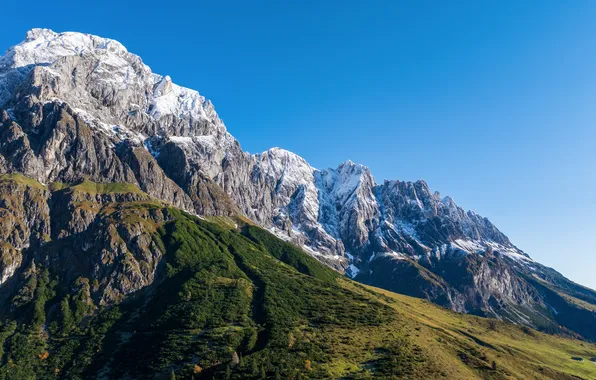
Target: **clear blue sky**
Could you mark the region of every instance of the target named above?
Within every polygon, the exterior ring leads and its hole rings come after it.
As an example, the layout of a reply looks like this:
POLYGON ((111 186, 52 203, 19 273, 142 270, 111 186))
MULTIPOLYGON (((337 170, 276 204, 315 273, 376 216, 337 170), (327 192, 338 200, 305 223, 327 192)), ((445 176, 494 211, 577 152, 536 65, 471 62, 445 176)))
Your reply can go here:
POLYGON ((318 168, 334 166, 348 158, 370 167, 377 180, 390 179, 413 180, 423 178, 436 190, 454 197, 459 204, 490 218, 513 242, 537 259, 578 282, 596 289, 596 1, 343 1, 210 1, 181 2, 121 1, 90 5, 81 2, 43 1, 11 2, 2 5, 1 50, 22 40, 30 27, 45 27, 60 31, 83 31, 116 39, 143 58, 157 73, 169 74, 175 82, 196 89, 212 100, 231 133, 237 137, 246 151, 257 152, 276 145, 299 153, 318 168))

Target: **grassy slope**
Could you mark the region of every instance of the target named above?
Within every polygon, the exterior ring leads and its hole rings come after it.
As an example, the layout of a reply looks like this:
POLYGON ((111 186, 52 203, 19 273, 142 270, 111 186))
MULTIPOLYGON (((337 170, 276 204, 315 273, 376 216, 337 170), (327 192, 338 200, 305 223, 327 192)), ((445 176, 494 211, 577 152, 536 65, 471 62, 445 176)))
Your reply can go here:
MULTIPOLYGON (((498 321, 455 313, 424 300, 397 294, 381 289, 361 285, 341 277, 338 282, 351 291, 369 296, 371 300, 383 303, 394 309, 398 315, 395 320, 384 326, 356 329, 337 327, 333 331, 337 338, 338 350, 343 353, 339 357, 350 358, 365 351, 364 347, 376 346, 381 347, 392 339, 408 339, 413 347, 419 347, 428 364, 440 369, 440 377, 463 379, 490 378, 514 378, 518 379, 553 378, 568 379, 574 376, 587 379, 596 379, 596 364, 588 360, 596 356, 596 345, 537 332, 533 330, 498 321), (584 357, 583 363, 571 360, 572 356, 584 357), (495 361, 496 371, 491 367, 495 361)), ((338 359, 328 365, 335 376, 345 376, 346 370, 358 371, 366 361, 366 356, 357 368, 350 368, 349 360, 338 359)), ((259 230, 262 235, 268 235, 265 231, 259 230)))
MULTIPOLYGON (((166 254, 162 279, 158 285, 137 294, 118 306, 102 308, 94 315, 84 302, 83 293, 62 294, 69 284, 56 285, 60 275, 39 265, 37 272, 24 286, 31 289, 30 301, 21 300, 20 317, 0 323, 0 379, 109 377, 169 378, 173 370, 178 379, 195 378, 249 379, 270 378, 336 378, 355 379, 378 378, 514 379, 557 378, 596 378, 596 365, 588 360, 575 363, 570 356, 595 357, 596 345, 543 334, 504 323, 453 313, 423 300, 361 285, 344 278, 300 250, 241 219, 217 218, 200 219, 169 207, 171 220, 158 226, 151 225, 154 241, 166 254)), ((119 210, 116 223, 137 223, 141 217, 138 210, 161 205, 136 203, 127 207, 103 206, 102 215, 107 217, 119 210)), ((105 189, 83 184, 79 191, 99 192, 126 191, 120 184, 105 189)))
POLYGON ((70 187, 76 191, 85 192, 91 194, 98 194, 121 193, 133 193, 140 194, 144 193, 140 189, 135 186, 131 184, 125 183, 97 183, 87 180, 86 180, 76 185, 70 187))
MULTIPOLYGON (((431 373, 431 369, 420 366, 422 360, 409 341, 400 341, 400 345, 392 347, 393 339, 386 339, 377 346, 363 346, 348 359, 336 350, 337 342, 336 328, 388 328, 396 318, 390 308, 370 299, 367 294, 356 294, 337 283, 338 275, 295 248, 251 226, 244 231, 250 239, 229 228, 221 228, 227 223, 209 223, 172 210, 175 220, 160 228, 160 237, 167 252, 168 272, 166 281, 157 289, 154 300, 143 311, 143 319, 134 323, 136 333, 133 338, 108 350, 117 352, 119 358, 110 367, 112 376, 121 376, 127 373, 141 376, 173 369, 178 377, 190 378, 198 365, 201 370, 193 376, 232 378, 298 378, 303 377, 324 379, 338 375, 348 375, 353 378, 368 378, 373 373, 363 369, 360 363, 367 357, 376 371, 390 372, 391 356, 401 356, 403 374, 413 377, 431 373), (243 359, 235 365, 231 362, 234 352, 243 359), (337 372, 338 362, 343 369, 337 372)), ((129 332, 125 323, 120 329, 129 332)))
MULTIPOLYGON (((57 191, 69 188, 75 191, 85 192, 93 195, 97 194, 120 193, 126 193, 143 194, 142 190, 132 184, 126 183, 98 183, 87 180, 85 180, 77 184, 71 185, 58 182, 53 183, 49 186, 52 191, 57 191)), ((0 182, 13 182, 17 184, 23 185, 40 189, 45 189, 47 187, 34 179, 19 173, 14 173, 12 174, 0 174, 0 182)))
POLYGON ((454 313, 424 300, 397 294, 376 288, 366 287, 346 281, 343 285, 349 288, 367 292, 393 308, 408 321, 409 328, 415 332, 413 341, 423 347, 437 364, 452 378, 511 378, 520 379, 553 378, 566 379, 575 376, 586 379, 596 379, 596 365, 588 360, 596 355, 596 345, 585 342, 540 333, 533 330, 498 321, 454 313), (571 360, 572 356, 584 357, 583 363, 571 360), (492 361, 497 364, 497 371, 491 371, 492 361))
POLYGON ((12 174, 0 174, 0 182, 13 182, 17 184, 28 186, 40 189, 45 189, 44 185, 31 178, 26 176, 19 173, 12 174))

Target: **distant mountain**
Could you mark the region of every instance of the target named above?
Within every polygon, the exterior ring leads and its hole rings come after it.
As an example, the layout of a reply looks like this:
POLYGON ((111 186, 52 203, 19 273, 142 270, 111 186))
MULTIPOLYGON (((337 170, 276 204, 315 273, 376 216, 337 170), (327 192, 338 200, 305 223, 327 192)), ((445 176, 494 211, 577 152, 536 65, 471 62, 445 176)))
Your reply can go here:
MULTIPOLYGON (((25 41, 9 49, 0 59, 0 172, 40 182, 36 187, 49 201, 31 209, 9 197, 2 204, 6 216, 1 226, 5 242, 0 267, 3 290, 30 268, 33 256, 51 266, 54 261, 44 250, 46 243, 88 230, 98 222, 96 210, 111 202, 145 202, 149 200, 97 191, 97 187, 130 184, 148 197, 201 216, 243 216, 282 238, 295 243, 322 262, 363 283, 409 295, 426 298, 456 311, 492 317, 553 332, 596 340, 596 292, 572 282, 550 268, 542 266, 512 244, 489 220, 456 205, 452 199, 431 191, 425 182, 386 181, 378 185, 366 167, 347 161, 335 169, 317 170, 296 154, 277 148, 251 156, 227 131, 212 104, 197 92, 175 85, 169 77, 155 74, 141 60, 116 41, 80 33, 57 33, 43 28, 29 31, 25 41), (71 189, 81 186, 90 189, 82 199, 76 191, 48 191, 56 186, 71 189), (45 219, 39 216, 49 209, 60 217, 45 219), (92 200, 92 206, 79 207, 92 200)), ((158 251, 145 237, 135 244, 144 244, 141 262, 127 255, 130 245, 107 241, 96 261, 73 266, 74 273, 86 273, 84 279, 105 278, 106 284, 88 285, 95 304, 111 305, 126 299, 129 295, 153 285, 160 263, 158 251), (108 267, 115 264, 114 251, 126 256, 118 270, 108 267)), ((113 227, 127 236, 143 236, 143 230, 127 231, 113 227)), ((66 251, 79 256, 88 242, 66 251)), ((22 190, 26 201, 41 195, 22 190)), ((98 230, 88 238, 97 238, 98 230)))

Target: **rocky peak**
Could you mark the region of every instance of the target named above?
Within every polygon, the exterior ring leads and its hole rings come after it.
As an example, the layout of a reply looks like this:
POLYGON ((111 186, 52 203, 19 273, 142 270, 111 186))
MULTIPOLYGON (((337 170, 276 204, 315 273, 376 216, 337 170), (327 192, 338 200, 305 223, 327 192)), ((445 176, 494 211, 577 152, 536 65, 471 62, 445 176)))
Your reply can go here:
POLYGON ((26 37, 25 41, 28 42, 39 38, 42 36, 49 36, 55 33, 49 29, 43 28, 34 28, 26 32, 26 37))
MULTIPOLYGON (((25 41, 12 47, 0 59, 0 106, 13 98, 16 90, 29 76, 31 72, 35 73, 34 87, 46 87, 39 100, 45 102, 58 100, 68 103, 73 109, 107 124, 120 125, 140 132, 144 129, 153 133, 185 136, 226 133, 225 127, 217 115, 212 104, 197 92, 174 84, 169 76, 156 75, 137 55, 129 53, 125 47, 117 41, 88 34, 71 32, 57 33, 47 29, 34 29, 29 31, 25 41)), ((20 93, 21 98, 28 95, 20 93)))
MULTIPOLYGON (((0 105, 9 100, 13 92, 35 66, 47 67, 49 74, 58 74, 50 69, 53 64, 67 57, 77 56, 98 62, 103 66, 124 70, 128 65, 134 64, 135 66, 142 65, 140 58, 129 53, 123 45, 116 41, 87 34, 69 32, 65 33, 56 33, 48 29, 33 29, 27 33, 26 41, 10 48, 0 59, 0 105)), ((115 76, 111 78, 114 84, 120 83, 124 76, 115 76)), ((97 71, 104 69, 98 66, 97 71)))
POLYGON ((375 185, 375 181, 367 167, 363 165, 354 163, 350 160, 341 163, 336 169, 327 169, 320 172, 319 175, 326 190, 335 198, 337 202, 342 203, 346 202, 351 196, 358 196, 359 193, 365 193, 370 192, 375 185))
POLYGON ((310 173, 311 178, 314 170, 303 158, 295 154, 294 153, 278 147, 274 147, 260 154, 255 155, 256 159, 261 163, 261 166, 265 172, 274 177, 278 177, 287 174, 286 180, 290 180, 301 181, 299 177, 294 175, 310 173))
MULTIPOLYGON (((10 48, 4 57, 8 62, 12 61, 11 68, 17 68, 32 65, 49 65, 57 60, 61 57, 76 55, 94 55, 105 56, 106 59, 114 59, 116 56, 126 60, 140 60, 138 56, 129 53, 125 47, 117 41, 88 34, 73 32, 56 33, 49 29, 33 29, 27 32, 25 41, 10 48)), ((114 64, 122 63, 117 60, 110 61, 108 62, 114 64)))

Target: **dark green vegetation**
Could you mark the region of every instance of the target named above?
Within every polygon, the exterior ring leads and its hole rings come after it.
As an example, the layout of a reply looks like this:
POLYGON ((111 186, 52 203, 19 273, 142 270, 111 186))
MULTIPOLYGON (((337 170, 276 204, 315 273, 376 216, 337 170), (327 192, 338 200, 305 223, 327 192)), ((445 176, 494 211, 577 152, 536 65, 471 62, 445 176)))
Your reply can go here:
MULTIPOLYGON (((13 307, 2 323, 2 365, 0 377, 10 379, 44 378, 133 377, 169 377, 173 371, 178 378, 329 378, 332 374, 326 365, 339 358, 333 349, 333 328, 348 326, 352 329, 380 326, 396 320, 390 307, 343 288, 338 282, 339 275, 296 248, 255 227, 247 225, 240 231, 202 220, 173 208, 161 208, 169 216, 151 234, 153 242, 164 254, 155 284, 138 291, 116 306, 99 306, 89 297, 94 279, 78 278, 66 285, 62 269, 39 263, 23 275, 24 285, 11 300, 13 307)), ((148 202, 104 205, 99 215, 104 219, 126 223, 144 222, 150 231, 153 220, 142 220, 147 210, 159 207, 148 202)), ((379 351, 375 370, 391 372, 391 356, 404 344, 379 351)), ((47 243, 42 249, 52 256, 69 249, 70 239, 47 243)), ((413 373, 422 356, 408 351, 403 360, 411 363, 405 373, 413 373)), ((86 184, 72 187, 79 192, 83 187, 97 194, 99 187, 86 184)), ((58 191, 68 191, 61 185, 58 191)), ((352 377, 362 377, 357 372, 352 377)))
MULTIPOLYGON (((201 219, 155 201, 137 189, 129 193, 127 186, 84 183, 74 186, 59 184, 51 185, 53 202, 61 206, 59 213, 51 212, 55 231, 42 244, 24 251, 22 268, 0 292, 4 305, 0 314, 0 379, 81 379, 85 378, 210 379, 308 379, 431 378, 459 379, 490 378, 595 378, 596 366, 589 361, 573 362, 571 356, 596 357, 596 348, 589 344, 552 336, 500 322, 456 314, 423 301, 360 285, 348 280, 294 246, 239 218, 217 218, 201 219)), ((0 179, 44 190, 43 185, 21 178, 4 177, 0 179)))

